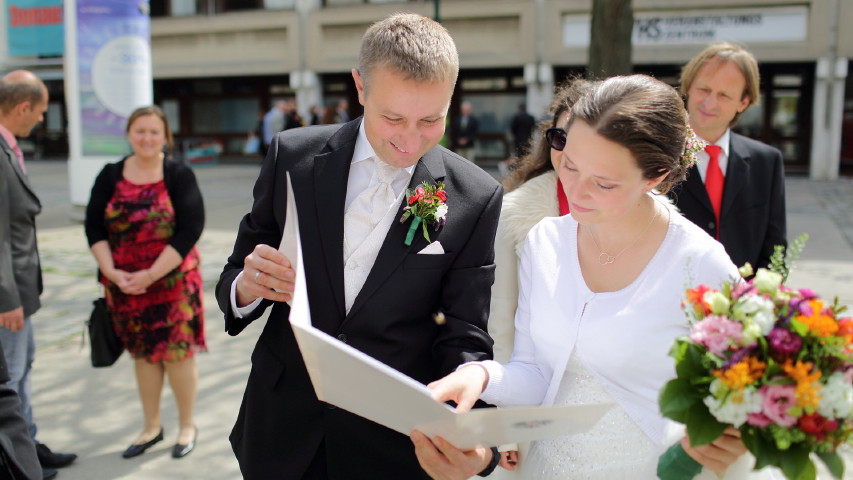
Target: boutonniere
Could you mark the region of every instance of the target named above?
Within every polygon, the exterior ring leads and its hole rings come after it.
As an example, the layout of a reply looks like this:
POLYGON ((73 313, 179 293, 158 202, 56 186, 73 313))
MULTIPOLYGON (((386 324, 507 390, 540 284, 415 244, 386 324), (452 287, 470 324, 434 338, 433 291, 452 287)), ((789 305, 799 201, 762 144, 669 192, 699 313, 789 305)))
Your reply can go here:
POLYGON ((420 224, 425 239, 430 242, 427 226, 433 226, 433 230, 437 231, 445 224, 448 208, 445 202, 446 196, 443 183, 439 182, 432 186, 423 181, 414 191, 407 189, 405 193, 407 200, 407 204, 400 219, 400 223, 404 223, 408 218, 413 217, 404 242, 407 247, 411 245, 415 232, 420 224))

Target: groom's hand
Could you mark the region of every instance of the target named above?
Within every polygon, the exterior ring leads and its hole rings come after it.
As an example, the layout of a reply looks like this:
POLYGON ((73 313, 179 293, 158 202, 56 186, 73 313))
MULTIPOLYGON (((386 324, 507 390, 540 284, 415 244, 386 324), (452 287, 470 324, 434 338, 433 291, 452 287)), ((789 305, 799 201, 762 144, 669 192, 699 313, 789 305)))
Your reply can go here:
POLYGON ((430 439, 420 432, 416 430, 409 435, 415 447, 415 452, 420 465, 429 476, 435 480, 463 480, 482 472, 489 464, 492 458, 492 450, 483 446, 472 450, 463 451, 457 448, 439 436, 430 439))
POLYGON ((236 283, 236 300, 239 307, 246 306, 258 298, 268 299, 274 301, 283 302, 291 300, 294 287, 295 273, 288 258, 276 249, 270 246, 261 244, 256 246, 254 250, 244 259, 244 268, 236 283))

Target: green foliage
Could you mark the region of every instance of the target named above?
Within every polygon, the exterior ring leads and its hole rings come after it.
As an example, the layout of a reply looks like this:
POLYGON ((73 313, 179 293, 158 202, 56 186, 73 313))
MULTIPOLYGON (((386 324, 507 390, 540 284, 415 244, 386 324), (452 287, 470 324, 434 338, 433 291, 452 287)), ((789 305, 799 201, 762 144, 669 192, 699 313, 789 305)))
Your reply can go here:
POLYGON ((659 397, 659 403, 662 414, 667 417, 683 423, 687 421, 687 412, 697 402, 701 403, 702 394, 690 385, 689 381, 679 378, 668 382, 662 390, 659 397))
POLYGON ((700 401, 693 404, 686 413, 687 435, 691 446, 699 446, 708 444, 719 437, 727 427, 727 425, 719 422, 710 412, 708 408, 703 402, 700 401))
POLYGON ((809 450, 799 445, 793 445, 789 450, 780 456, 781 462, 780 467, 788 480, 814 480, 816 477, 816 470, 809 457, 809 450))
POLYGON ((747 426, 741 429, 741 437, 744 444, 755 457, 756 461, 755 469, 759 469, 771 465, 780 465, 780 451, 770 442, 756 428, 747 426))
POLYGON ((842 479, 844 476, 844 464, 842 460, 838 454, 834 453, 818 453, 818 455, 831 473, 836 479, 842 479))
POLYGON ((781 275, 783 285, 787 280, 788 276, 792 270, 795 262, 799 257, 808 239, 808 234, 804 233, 788 244, 787 250, 784 245, 778 245, 774 246, 774 251, 770 258, 769 270, 781 275))

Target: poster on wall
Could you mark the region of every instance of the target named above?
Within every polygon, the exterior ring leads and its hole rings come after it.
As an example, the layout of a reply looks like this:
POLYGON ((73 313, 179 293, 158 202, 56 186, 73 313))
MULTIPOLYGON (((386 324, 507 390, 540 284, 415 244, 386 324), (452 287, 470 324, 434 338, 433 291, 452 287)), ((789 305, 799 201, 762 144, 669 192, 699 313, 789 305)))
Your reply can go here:
POLYGON ((8 54, 13 57, 22 56, 58 56, 63 54, 63 38, 64 32, 63 23, 62 0, 6 0, 5 5, 6 29, 8 49, 8 54))
POLYGON ((76 0, 77 40, 77 61, 79 77, 79 100, 81 116, 82 156, 119 156, 128 153, 125 131, 126 119, 136 107, 152 104, 153 98, 150 46, 150 22, 148 1, 139 2, 124 0, 76 0))

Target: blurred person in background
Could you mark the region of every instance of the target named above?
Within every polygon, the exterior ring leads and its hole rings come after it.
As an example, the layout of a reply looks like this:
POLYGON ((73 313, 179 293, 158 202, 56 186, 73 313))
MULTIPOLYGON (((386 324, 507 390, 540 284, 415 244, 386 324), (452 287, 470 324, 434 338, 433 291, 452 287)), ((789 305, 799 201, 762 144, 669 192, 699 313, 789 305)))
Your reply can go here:
POLYGON ((133 153, 117 162, 106 165, 95 180, 86 212, 85 228, 91 251, 98 265, 100 282, 104 285, 106 301, 114 327, 132 358, 143 412, 143 430, 123 454, 124 459, 138 456, 165 437, 160 416, 160 403, 164 377, 168 378, 177 405, 179 428, 172 454, 173 458, 180 458, 193 451, 198 433, 192 414, 197 388, 197 369, 194 354, 206 350, 204 330, 199 252, 195 246, 203 230, 205 214, 202 197, 192 170, 171 158, 172 138, 167 119, 158 106, 137 108, 128 119, 126 133, 133 153))

